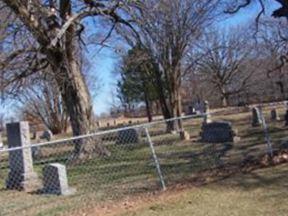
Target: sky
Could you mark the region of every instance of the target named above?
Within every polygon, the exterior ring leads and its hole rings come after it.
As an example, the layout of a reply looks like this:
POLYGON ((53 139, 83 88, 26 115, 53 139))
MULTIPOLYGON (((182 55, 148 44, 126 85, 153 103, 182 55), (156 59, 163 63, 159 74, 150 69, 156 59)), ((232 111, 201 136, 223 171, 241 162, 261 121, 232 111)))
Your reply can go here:
MULTIPOLYGON (((94 111, 98 116, 102 113, 109 113, 111 107, 115 98, 116 86, 117 80, 115 71, 117 70, 117 62, 121 59, 114 51, 108 48, 104 48, 101 52, 93 53, 94 51, 88 53, 89 59, 92 64, 91 73, 96 73, 98 77, 98 80, 100 87, 95 97, 93 97, 93 105, 94 111)), ((236 14, 230 16, 223 20, 219 21, 216 25, 217 28, 221 28, 228 29, 246 24, 255 22, 255 18, 259 9, 256 4, 250 7, 240 11, 236 14)), ((4 105, 0 103, 0 114, 5 112, 5 116, 9 117, 14 115, 15 111, 13 108, 13 104, 4 105)), ((276 2, 272 0, 268 0, 269 9, 267 11, 266 15, 270 16, 273 9, 277 8, 278 5, 273 2, 276 2)))
POLYGON ((113 103, 113 91, 115 94, 117 80, 115 77, 115 73, 117 62, 121 59, 111 50, 105 49, 95 57, 92 61, 97 62, 97 68, 93 69, 95 74, 96 72, 98 77, 98 82, 100 82, 100 86, 99 93, 95 93, 97 94, 93 97, 93 104, 94 112, 98 115, 109 112, 111 107, 113 103))

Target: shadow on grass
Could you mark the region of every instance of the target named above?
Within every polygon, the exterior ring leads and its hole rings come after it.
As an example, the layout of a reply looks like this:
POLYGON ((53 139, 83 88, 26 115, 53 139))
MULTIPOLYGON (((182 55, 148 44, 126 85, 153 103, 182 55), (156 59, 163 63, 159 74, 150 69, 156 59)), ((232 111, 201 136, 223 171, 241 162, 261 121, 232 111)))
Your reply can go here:
MULTIPOLYGON (((233 178, 228 178, 223 181, 223 185, 231 186, 235 187, 240 188, 243 190, 254 190, 260 188, 264 188, 268 190, 272 190, 281 192, 282 190, 286 191, 288 186, 287 177, 288 179, 288 169, 287 164, 281 164, 283 165, 274 166, 255 170, 249 173, 233 175, 233 178)), ((287 197, 287 193, 285 193, 286 198, 287 197)))

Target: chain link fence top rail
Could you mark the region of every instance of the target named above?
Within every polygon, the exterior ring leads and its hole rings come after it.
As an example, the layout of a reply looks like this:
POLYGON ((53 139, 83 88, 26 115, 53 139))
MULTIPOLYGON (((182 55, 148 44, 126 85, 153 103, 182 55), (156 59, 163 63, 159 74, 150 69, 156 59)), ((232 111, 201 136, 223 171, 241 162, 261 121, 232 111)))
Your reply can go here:
MULTIPOLYGON (((238 135, 241 139, 234 142, 230 141, 217 143, 209 141, 210 134, 208 132, 208 141, 203 141, 204 131, 212 128, 203 126, 203 120, 204 114, 188 116, 106 131, 65 139, 26 146, 0 150, 0 215, 55 215, 75 211, 92 206, 102 201, 117 200, 127 196, 161 190, 174 185, 186 183, 200 185, 224 175, 231 170, 238 170, 241 164, 248 158, 264 155, 268 151, 266 134, 269 133, 271 149, 284 148, 288 134, 283 122, 285 110, 281 105, 278 110, 281 121, 270 121, 270 107, 263 108, 263 116, 266 120, 266 130, 261 127, 251 127, 251 110, 247 108, 222 110, 210 113, 213 122, 225 123, 225 130, 232 130, 228 132, 232 136, 238 135), (44 175, 43 171, 49 165, 57 163, 65 165, 67 173, 69 187, 77 190, 69 196, 56 196, 43 193, 42 183, 40 189, 28 193, 15 190, 6 190, 8 176, 11 169, 9 165, 9 153, 20 152, 17 166, 22 166, 22 156, 26 149, 31 150, 34 170, 41 182, 54 178, 54 176, 44 175), (166 128, 172 123, 176 127, 181 119, 184 130, 190 137, 180 137, 178 132, 166 128), (80 146, 82 152, 86 152, 82 158, 76 152, 80 146), (226 127, 228 121, 230 126, 226 127), (80 157, 75 159, 75 155, 80 157)), ((215 131, 210 133, 212 140, 224 131, 215 131)))

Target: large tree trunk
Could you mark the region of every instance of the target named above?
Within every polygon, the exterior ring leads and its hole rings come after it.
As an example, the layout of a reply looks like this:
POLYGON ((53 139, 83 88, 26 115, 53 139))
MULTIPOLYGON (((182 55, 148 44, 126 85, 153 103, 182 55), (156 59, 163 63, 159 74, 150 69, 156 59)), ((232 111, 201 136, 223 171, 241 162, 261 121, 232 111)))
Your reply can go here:
POLYGON ((170 94, 171 94, 171 108, 173 111, 173 118, 179 118, 177 121, 173 121, 173 126, 174 130, 179 131, 179 132, 183 131, 183 126, 182 119, 180 119, 181 115, 182 115, 182 104, 180 90, 180 84, 179 86, 176 82, 174 86, 174 87, 170 94))
MULTIPOLYGON (((156 79, 155 88, 157 91, 158 96, 160 105, 164 119, 167 119, 165 120, 172 118, 173 116, 170 109, 168 104, 167 101, 165 94, 165 90, 163 82, 161 79, 161 74, 160 72, 156 70, 156 79)), ((169 133, 173 131, 174 129, 174 125, 173 121, 168 121, 166 124, 166 132, 169 133)))
MULTIPOLYGON (((171 99, 170 104, 172 112, 172 118, 174 118, 178 117, 177 114, 178 110, 177 105, 178 105, 177 98, 177 91, 178 90, 174 89, 169 93, 171 94, 170 101, 171 99)), ((179 131, 179 128, 177 122, 179 121, 174 120, 171 122, 172 130, 175 131, 179 131)))
MULTIPOLYGON (((74 136, 76 136, 89 133, 92 127, 92 108, 90 95, 85 81, 81 72, 81 68, 79 64, 79 50, 75 23, 70 24, 62 36, 58 38, 59 27, 67 21, 67 18, 73 16, 72 11, 72 5, 71 0, 58 0, 56 5, 54 1, 49 1, 49 6, 55 9, 55 11, 42 10, 36 11, 43 14, 42 20, 32 19, 27 3, 21 3, 24 1, 16 0, 3 0, 15 13, 31 33, 39 44, 41 53, 46 56, 53 71, 52 72, 59 88, 69 116, 74 136), (61 20, 55 18, 59 12, 61 20), (56 44, 50 43, 57 38, 56 44), (49 18, 50 22, 47 21, 49 18)), ((98 141, 85 139, 79 139, 74 142, 75 144, 74 157, 80 157, 92 151, 101 149, 99 153, 103 154, 103 150, 106 155, 107 151, 100 146, 98 141)))
MULTIPOLYGON (((177 94, 177 117, 181 117, 182 115, 182 100, 180 91, 178 91, 177 94)), ((183 128, 183 121, 184 120, 180 119, 178 121, 178 126, 180 131, 181 131, 185 130, 183 128)))
POLYGON ((145 89, 144 95, 146 110, 147 117, 149 122, 152 122, 153 118, 152 117, 151 100, 150 102, 149 97, 145 89))
MULTIPOLYGON (((163 86, 158 85, 158 89, 159 99, 160 104, 163 116, 165 120, 168 120, 174 117, 173 113, 172 112, 171 107, 168 102, 167 104, 167 99, 166 99, 164 91, 163 86)), ((169 133, 170 133, 175 131, 175 122, 173 121, 167 121, 166 126, 166 132, 169 133)))
MULTIPOLYGON (((73 55, 65 55, 59 50, 53 50, 46 54, 48 58, 53 67, 53 71, 68 113, 70 118, 70 122, 72 127, 73 135, 76 136, 87 134, 93 129, 94 130, 96 129, 93 123, 93 115, 92 108, 91 97, 89 92, 84 78, 81 72, 78 64, 73 55)), ((92 157, 93 152, 105 156, 110 154, 105 148, 99 145, 99 139, 89 138, 83 139, 75 140, 74 144, 75 144, 73 159, 92 157)))
MULTIPOLYGON (((93 123, 93 115, 91 97, 85 80, 81 71, 81 67, 79 63, 79 53, 77 52, 79 49, 78 44, 75 38, 75 26, 71 25, 67 30, 60 44, 50 52, 47 53, 51 63, 53 66, 56 80, 61 91, 62 97, 68 111, 74 136, 77 136, 90 133, 90 131, 96 129, 93 123)), ((102 155, 110 155, 106 148, 100 145, 98 137, 94 137, 92 138, 80 139, 75 141, 75 145, 73 158, 80 159, 91 157, 95 153, 102 155)), ((68 0, 60 0, 60 15, 63 20, 65 20, 67 15, 72 15, 71 2, 68 0)))
MULTIPOLYGON (((173 115, 173 118, 177 117, 180 118, 182 113, 182 104, 180 91, 181 81, 181 72, 179 68, 178 67, 171 73, 170 84, 170 104, 173 115)), ((176 131, 181 131, 183 130, 182 119, 178 119, 178 120, 173 121, 173 129, 176 131)))
POLYGON ((75 136, 81 135, 89 133, 92 122, 92 109, 90 95, 85 82, 78 66, 76 62, 72 59, 67 59, 64 54, 62 54, 60 50, 55 52, 52 52, 47 55, 49 60, 53 66, 53 72, 59 88, 61 95, 66 107, 68 113, 70 117, 70 121, 74 137, 75 136))

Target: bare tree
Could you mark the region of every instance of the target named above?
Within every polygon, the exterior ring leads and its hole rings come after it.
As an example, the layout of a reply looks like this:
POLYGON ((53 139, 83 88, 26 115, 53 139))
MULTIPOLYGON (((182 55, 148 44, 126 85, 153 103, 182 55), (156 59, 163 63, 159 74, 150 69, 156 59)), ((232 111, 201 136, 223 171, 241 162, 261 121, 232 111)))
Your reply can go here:
MULTIPOLYGON (((27 78, 49 66, 52 70, 56 81, 69 115, 74 136, 89 133, 92 127, 92 112, 91 97, 86 84, 79 62, 81 54, 80 49, 80 42, 83 42, 82 34, 87 26, 93 25, 95 19, 106 23, 108 33, 106 37, 109 37, 116 24, 120 23, 129 25, 123 17, 127 18, 126 7, 129 1, 102 1, 86 0, 82 1, 70 0, 61 0, 57 1, 53 0, 1 0, 1 11, 8 11, 2 28, 6 34, 2 41, 1 66, 1 74, 2 89, 14 90, 18 87, 24 85, 27 78)), ((78 142, 75 146, 75 156, 87 152, 82 142, 78 142)))
MULTIPOLYGON (((264 37, 264 47, 267 48, 267 44, 270 48, 268 49, 271 55, 271 51, 275 54, 277 49, 278 54, 280 53, 278 60, 277 66, 269 69, 267 78, 271 79, 275 73, 279 75, 283 78, 284 74, 282 69, 287 66, 288 60, 287 43, 288 39, 287 34, 287 22, 284 24, 280 22, 276 24, 276 21, 271 27, 271 22, 265 20, 264 29, 270 26, 269 30, 264 30, 265 34, 263 38, 263 28, 262 30, 262 40, 264 37)), ((245 8, 250 6, 254 4, 260 5, 260 9, 256 16, 256 25, 257 27, 256 32, 258 33, 259 28, 259 24, 264 25, 260 21, 261 16, 264 15, 270 5, 269 1, 259 0, 249 0, 237 1, 232 3, 228 1, 223 0, 226 4, 226 12, 232 14, 236 13, 240 10, 244 10, 245 8)), ((279 19, 282 18, 286 21, 288 20, 288 0, 274 0, 272 1, 279 4, 279 8, 278 8, 272 12, 272 16, 279 19)), ((278 85, 283 93, 284 87, 283 82, 279 80, 278 85)), ((286 96, 283 94, 284 98, 286 96)))
MULTIPOLYGON (((254 4, 258 4, 260 6, 260 10, 258 12, 256 18, 257 23, 262 15, 266 12, 266 7, 269 6, 269 2, 268 2, 264 0, 239 0, 231 2, 232 1, 222 0, 226 5, 226 13, 234 14, 243 9, 249 6, 254 4)), ((287 19, 288 17, 288 4, 287 0, 272 0, 276 3, 280 4, 280 7, 273 12, 272 15, 273 17, 278 18, 282 18, 282 17, 287 19)))
POLYGON ((263 85, 263 88, 272 90, 273 94, 266 94, 266 95, 274 98, 274 100, 283 100, 287 99, 287 95, 288 91, 286 84, 287 80, 287 62, 288 32, 286 27, 285 29, 286 23, 282 22, 279 20, 270 20, 266 19, 261 21, 259 27, 257 36, 259 51, 259 55, 258 59, 262 61, 261 65, 263 74, 263 79, 262 83, 265 84, 265 88, 263 85))
POLYGON ((244 37, 240 38, 239 35, 225 33, 221 32, 217 32, 207 33, 206 35, 200 43, 199 50, 199 57, 196 61, 197 67, 196 71, 202 75, 204 80, 212 85, 214 91, 217 91, 221 96, 222 106, 227 107, 229 104, 229 98, 235 95, 242 93, 251 83, 251 78, 256 69, 252 67, 251 60, 254 56, 252 47, 248 37, 244 37))
MULTIPOLYGON (((184 75, 190 66, 187 57, 196 39, 201 35, 203 28, 207 27, 216 19, 218 2, 217 0, 181 0, 177 1, 171 0, 150 0, 141 2, 138 9, 131 12, 132 16, 135 21, 136 29, 138 33, 134 39, 130 37, 130 34, 126 32, 122 33, 125 39, 131 44, 140 44, 148 52, 148 56, 151 56, 157 67, 155 71, 155 83, 161 103, 162 113, 166 119, 182 115, 180 86, 184 75)), ((176 125, 174 124, 168 125, 168 130, 176 130, 176 125)), ((182 129, 182 123, 180 120, 177 125, 182 129)))
POLYGON ((50 76, 50 78, 46 77, 45 79, 39 79, 39 81, 33 85, 24 89, 21 94, 17 96, 17 100, 21 103, 19 110, 24 118, 33 119, 37 122, 41 122, 54 134, 58 134, 66 131, 68 127, 68 123, 69 119, 68 117, 66 108, 56 84, 54 80, 50 76))

